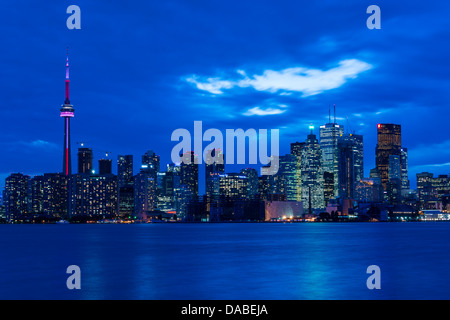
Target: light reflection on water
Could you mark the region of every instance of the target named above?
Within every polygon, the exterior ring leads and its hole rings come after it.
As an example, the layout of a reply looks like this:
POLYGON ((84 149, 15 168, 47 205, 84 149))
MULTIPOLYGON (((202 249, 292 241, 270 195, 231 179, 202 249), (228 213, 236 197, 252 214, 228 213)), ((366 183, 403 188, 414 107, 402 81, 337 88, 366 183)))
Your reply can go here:
POLYGON ((360 223, 270 224, 157 224, 135 225, 0 225, 0 299, 264 299, 294 300, 299 299, 450 299, 450 277, 447 271, 450 266, 450 223, 360 223), (382 290, 368 290, 366 286, 366 268, 373 264, 380 265, 382 274, 382 290), (66 267, 73 264, 81 267, 82 289, 77 291, 66 289, 66 267))

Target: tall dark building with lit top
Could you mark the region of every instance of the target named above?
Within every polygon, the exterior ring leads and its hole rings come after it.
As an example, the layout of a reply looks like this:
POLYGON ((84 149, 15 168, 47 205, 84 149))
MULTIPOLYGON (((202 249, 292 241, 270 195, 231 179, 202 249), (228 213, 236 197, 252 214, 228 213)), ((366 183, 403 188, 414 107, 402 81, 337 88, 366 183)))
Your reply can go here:
POLYGON ((119 187, 122 187, 126 185, 132 185, 133 183, 133 155, 120 155, 118 156, 117 165, 117 169, 118 181, 119 187))
POLYGON ((192 150, 183 154, 182 157, 183 161, 181 163, 181 179, 180 183, 186 186, 188 191, 192 198, 198 197, 199 188, 199 167, 197 157, 192 150))
POLYGON ((112 160, 110 159, 100 159, 99 162, 99 174, 102 175, 108 174, 112 174, 112 160))
POLYGON ((84 148, 82 143, 82 147, 78 148, 78 173, 91 173, 93 168, 93 152, 91 148, 84 148))
POLYGON ((377 137, 376 154, 376 167, 380 175, 381 180, 384 190, 386 190, 389 179, 389 160, 391 155, 393 155, 401 157, 401 125, 395 124, 377 124, 377 137))
POLYGON ((133 171, 133 155, 119 155, 117 162, 117 171, 118 187, 119 209, 119 217, 124 218, 131 217, 134 212, 134 194, 133 171))
POLYGON ((347 133, 338 138, 337 149, 338 171, 339 190, 338 195, 342 198, 349 198, 353 200, 356 184, 364 178, 363 159, 363 136, 361 135, 347 133))
POLYGON ((60 110, 60 115, 64 120, 64 138, 63 161, 63 175, 67 176, 72 174, 71 161, 70 133, 70 119, 74 117, 74 109, 70 102, 69 97, 69 82, 70 84, 69 75, 69 63, 68 52, 67 54, 66 67, 65 90, 65 100, 60 110))
POLYGON ((224 174, 225 170, 225 165, 224 161, 225 157, 221 149, 213 149, 212 150, 208 150, 207 155, 205 167, 205 185, 206 195, 210 196, 214 194, 214 177, 224 174))

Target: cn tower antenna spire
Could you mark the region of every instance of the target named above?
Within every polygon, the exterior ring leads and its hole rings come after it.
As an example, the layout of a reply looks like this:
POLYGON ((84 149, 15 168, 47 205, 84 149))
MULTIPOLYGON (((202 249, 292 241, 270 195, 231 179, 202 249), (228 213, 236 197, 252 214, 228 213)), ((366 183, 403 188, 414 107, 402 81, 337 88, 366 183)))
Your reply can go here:
POLYGON ((74 117, 74 109, 70 102, 69 97, 69 85, 70 81, 69 76, 69 66, 68 47, 67 49, 66 66, 65 89, 65 99, 64 103, 61 107, 60 111, 60 115, 64 120, 64 138, 63 161, 63 173, 67 176, 71 175, 71 157, 70 134, 70 119, 74 117))
POLYGON ((66 65, 66 69, 65 86, 65 104, 70 104, 69 93, 69 85, 70 81, 69 74, 69 49, 67 46, 67 52, 66 65))

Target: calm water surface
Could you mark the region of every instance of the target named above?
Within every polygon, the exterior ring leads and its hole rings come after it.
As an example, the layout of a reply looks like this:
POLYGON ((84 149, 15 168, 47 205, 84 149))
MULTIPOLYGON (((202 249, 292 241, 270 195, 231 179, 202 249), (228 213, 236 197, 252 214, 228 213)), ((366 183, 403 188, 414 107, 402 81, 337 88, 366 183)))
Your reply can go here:
POLYGON ((326 223, 266 224, 198 224, 72 225, 0 225, 0 299, 280 299, 284 300, 303 299, 450 299, 450 222, 422 223, 326 223), (81 290, 68 290, 66 286, 66 267, 77 264, 81 269, 81 290), (376 264, 381 268, 381 290, 370 290, 366 288, 367 266, 376 264))

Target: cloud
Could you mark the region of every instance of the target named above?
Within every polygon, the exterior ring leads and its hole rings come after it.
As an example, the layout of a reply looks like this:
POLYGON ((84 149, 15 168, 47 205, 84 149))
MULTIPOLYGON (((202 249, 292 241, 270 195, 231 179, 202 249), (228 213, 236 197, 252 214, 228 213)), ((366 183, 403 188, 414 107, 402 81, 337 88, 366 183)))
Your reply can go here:
POLYGON ((250 109, 243 113, 243 115, 247 116, 251 116, 255 115, 259 116, 274 115, 285 113, 287 109, 287 105, 280 105, 279 108, 274 108, 270 107, 263 109, 257 106, 250 109))
POLYGON ((198 89, 202 90, 207 91, 213 94, 221 94, 223 93, 222 89, 229 89, 233 87, 234 86, 233 82, 228 81, 224 80, 220 80, 219 78, 210 78, 206 79, 206 82, 201 82, 197 81, 197 77, 193 75, 193 77, 187 79, 187 81, 196 85, 198 89))
POLYGON ((302 67, 288 68, 280 71, 270 70, 265 70, 262 75, 254 75, 249 78, 243 70, 238 70, 238 74, 244 77, 244 79, 236 80, 226 80, 218 78, 208 78, 203 81, 199 80, 198 76, 187 78, 188 82, 195 84, 198 89, 207 91, 213 94, 223 94, 223 90, 238 87, 245 88, 250 87, 258 91, 262 91, 274 93, 278 92, 282 95, 288 94, 294 92, 302 93, 303 97, 319 94, 325 91, 337 88, 345 84, 347 80, 356 78, 357 75, 372 68, 371 64, 355 59, 344 60, 339 62, 337 67, 326 70, 315 69, 302 67))
POLYGON ((23 148, 29 149, 28 148, 53 149, 59 148, 58 147, 55 143, 39 139, 35 140, 29 141, 20 141, 10 142, 4 143, 5 147, 10 148, 8 149, 16 150, 20 147, 23 151, 23 148))
POLYGON ((29 142, 24 143, 30 146, 39 148, 42 147, 51 148, 55 148, 57 147, 56 144, 52 143, 47 141, 42 140, 38 140, 40 139, 29 142))

